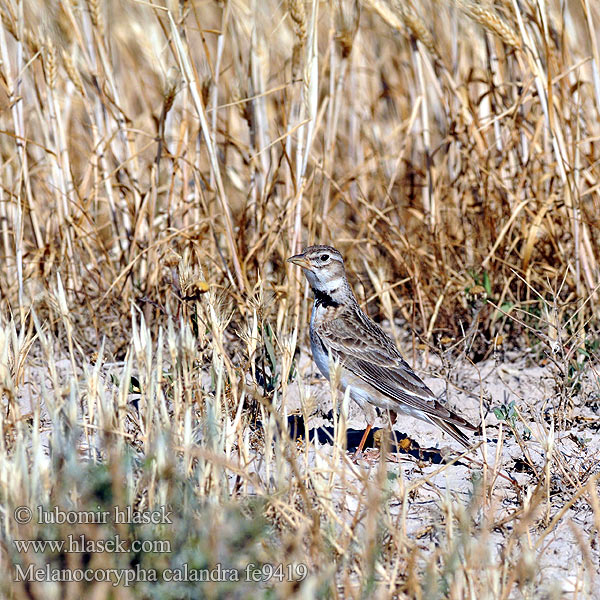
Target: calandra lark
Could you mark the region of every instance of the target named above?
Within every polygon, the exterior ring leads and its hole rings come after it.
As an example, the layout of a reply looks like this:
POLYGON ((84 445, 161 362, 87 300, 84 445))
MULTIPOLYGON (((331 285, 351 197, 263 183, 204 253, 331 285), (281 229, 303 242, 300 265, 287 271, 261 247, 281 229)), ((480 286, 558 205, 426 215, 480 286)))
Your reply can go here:
POLYGON ((310 323, 310 338, 313 357, 321 373, 329 380, 330 357, 340 364, 340 384, 343 389, 350 387, 350 396, 366 413, 368 425, 357 451, 361 452, 375 417, 375 407, 390 411, 394 422, 396 413, 409 415, 434 424, 465 446, 470 447, 469 440, 458 426, 473 430, 478 429, 438 402, 435 395, 414 372, 403 358, 391 337, 362 311, 347 280, 342 255, 334 247, 319 245, 309 247, 300 254, 290 257, 288 261, 302 267, 315 296, 310 323))

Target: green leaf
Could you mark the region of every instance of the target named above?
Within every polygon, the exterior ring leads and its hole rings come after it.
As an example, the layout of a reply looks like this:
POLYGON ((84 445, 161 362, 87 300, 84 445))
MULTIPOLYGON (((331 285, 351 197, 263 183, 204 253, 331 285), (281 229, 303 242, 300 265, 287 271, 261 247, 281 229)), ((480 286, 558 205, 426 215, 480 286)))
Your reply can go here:
POLYGON ((500 407, 496 407, 492 409, 495 415, 498 420, 502 421, 506 420, 507 416, 504 410, 504 408, 500 407))
POLYGON ((272 341, 272 331, 270 326, 267 322, 264 327, 264 337, 263 335, 266 350, 268 355, 269 361, 273 372, 275 372, 276 364, 277 364, 275 354, 274 347, 272 341))
POLYGON ((492 290, 491 283, 489 275, 487 271, 485 271, 483 275, 483 286, 489 298, 492 294, 492 290))

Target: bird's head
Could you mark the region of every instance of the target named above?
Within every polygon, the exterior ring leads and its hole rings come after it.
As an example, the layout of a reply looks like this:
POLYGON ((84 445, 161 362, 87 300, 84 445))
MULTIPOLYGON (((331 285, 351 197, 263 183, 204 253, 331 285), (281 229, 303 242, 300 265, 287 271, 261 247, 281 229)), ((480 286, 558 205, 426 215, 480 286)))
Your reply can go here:
POLYGON ((301 267, 310 284, 313 291, 324 293, 335 299, 342 292, 346 292, 349 288, 346 277, 343 258, 339 251, 330 246, 320 245, 308 247, 301 253, 287 259, 288 261, 301 267))

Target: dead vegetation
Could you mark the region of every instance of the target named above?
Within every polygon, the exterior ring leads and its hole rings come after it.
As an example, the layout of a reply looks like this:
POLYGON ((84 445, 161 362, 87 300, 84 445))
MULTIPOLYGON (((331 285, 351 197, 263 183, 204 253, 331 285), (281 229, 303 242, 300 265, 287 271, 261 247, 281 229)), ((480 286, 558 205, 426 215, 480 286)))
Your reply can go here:
MULTIPOLYGON (((56 2, 2 0, 0 36, 0 256, 0 481, 3 591, 9 598, 113 597, 111 582, 14 582, 14 565, 163 570, 185 563, 196 569, 306 564, 308 576, 276 578, 260 589, 251 581, 202 583, 202 596, 215 597, 464 598, 593 598, 598 591, 600 511, 598 483, 600 193, 598 188, 600 117, 599 11, 596 2, 423 0, 157 2, 98 0, 56 2), (489 463, 479 468, 377 462, 370 470, 348 463, 341 445, 296 444, 285 437, 287 414, 301 406, 307 424, 318 409, 306 349, 308 300, 302 277, 283 261, 305 243, 333 243, 344 253, 361 303, 396 336, 410 361, 444 379, 448 399, 487 419, 488 437, 471 457, 489 463), (88 510, 117 504, 146 510, 162 505, 177 506, 172 526, 147 527, 17 524, 12 516, 19 505, 88 510), (14 539, 65 539, 70 534, 172 541, 172 552, 109 553, 17 552, 14 539), (497 477, 504 470, 521 470, 519 492, 497 477), (558 560, 550 561, 551 545, 560 537, 558 560), (547 579, 547 562, 565 567, 547 579)), ((142 581, 118 591, 121 598, 198 598, 198 584, 142 581)), ((346 403, 334 395, 334 432, 339 443, 345 441, 346 403)))

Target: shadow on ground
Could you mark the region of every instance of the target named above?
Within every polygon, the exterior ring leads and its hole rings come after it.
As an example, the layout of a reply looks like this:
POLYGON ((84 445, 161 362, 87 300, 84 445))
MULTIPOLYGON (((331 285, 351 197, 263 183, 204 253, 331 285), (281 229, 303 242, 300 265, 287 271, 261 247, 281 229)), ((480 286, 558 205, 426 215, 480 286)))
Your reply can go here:
MULTIPOLYGON (((389 452, 409 455, 420 461, 436 464, 442 464, 451 459, 443 454, 439 449, 431 448, 423 448, 413 439, 403 433, 393 430, 393 435, 389 437, 389 452)), ((320 444, 333 444, 334 436, 334 426, 321 426, 308 429, 309 442, 316 438, 320 444)), ((306 429, 303 416, 295 414, 288 417, 288 431, 291 438, 297 440, 305 438, 306 434, 306 429)), ((380 428, 372 428, 367 437, 364 448, 379 448, 387 430, 380 428)), ((346 444, 347 450, 352 452, 356 450, 365 431, 348 428, 346 432, 346 444)), ((326 417, 333 422, 333 415, 331 410, 326 417)))

